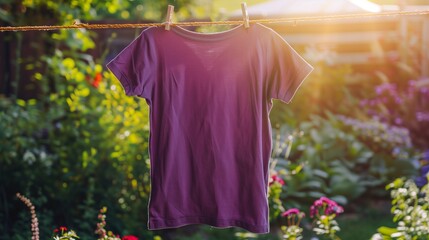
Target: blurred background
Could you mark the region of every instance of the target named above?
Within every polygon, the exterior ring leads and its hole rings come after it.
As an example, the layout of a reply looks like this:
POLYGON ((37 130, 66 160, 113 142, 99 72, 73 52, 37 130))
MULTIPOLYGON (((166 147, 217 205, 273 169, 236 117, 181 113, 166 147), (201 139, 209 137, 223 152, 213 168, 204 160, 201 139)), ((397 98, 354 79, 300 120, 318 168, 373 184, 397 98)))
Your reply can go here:
MULTIPOLYGON (((309 216, 309 208, 316 199, 326 196, 344 207, 344 213, 336 218, 341 229, 337 235, 343 239, 370 239, 382 225, 395 229, 397 222, 391 213, 391 194, 385 187, 397 178, 412 179, 419 189, 426 184, 429 159, 429 14, 336 19, 328 21, 318 20, 266 24, 287 40, 315 69, 299 90, 292 103, 287 105, 276 100, 270 116, 273 128, 272 179, 269 191, 271 233, 264 235, 255 235, 238 228, 219 229, 204 225, 192 225, 177 229, 147 231, 147 207, 150 190, 148 145, 149 133, 149 109, 144 99, 126 97, 119 83, 104 66, 140 33, 142 29, 69 30, 17 32, 0 32, 0 240, 31 238, 29 211, 14 195, 19 192, 27 196, 35 205, 42 239, 52 237, 54 229, 64 225, 75 230, 82 239, 97 239, 95 232, 99 208, 107 207, 107 228, 118 235, 133 235, 141 239, 282 239, 281 227, 288 224, 282 214, 286 209, 298 208, 309 216)), ((211 21, 241 19, 240 1, 230 0, 129 0, 82 1, 0 0, 0 26, 49 25, 70 25, 77 20, 83 23, 163 23, 168 3, 175 6, 174 21, 211 21)), ((429 11, 429 0, 400 1, 392 0, 248 0, 249 19, 262 19, 408 11, 429 11)), ((318 239, 311 230, 312 220, 306 217, 301 223, 305 239, 318 239)), ((228 26, 209 26, 189 29, 202 32, 223 31, 228 26)))

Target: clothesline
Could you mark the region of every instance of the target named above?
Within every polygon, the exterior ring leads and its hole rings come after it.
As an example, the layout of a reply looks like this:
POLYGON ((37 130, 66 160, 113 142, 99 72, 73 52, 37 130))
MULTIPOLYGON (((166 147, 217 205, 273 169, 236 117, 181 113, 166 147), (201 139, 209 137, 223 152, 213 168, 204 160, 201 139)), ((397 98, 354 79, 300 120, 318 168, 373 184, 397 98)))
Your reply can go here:
MULTIPOLYGON (((265 19, 249 20, 249 23, 288 23, 288 22, 296 24, 299 22, 318 21, 328 21, 359 18, 372 18, 391 17, 417 15, 429 15, 429 11, 396 11, 394 12, 371 13, 357 14, 334 15, 303 17, 296 17, 265 19)), ((135 28, 158 27, 164 26, 165 23, 147 23, 113 24, 98 24, 78 23, 76 22, 71 25, 50 25, 28 26, 12 26, 0 27, 0 32, 11 31, 48 31, 64 29, 110 29, 135 28)), ((218 25, 237 25, 244 22, 241 20, 231 20, 227 21, 201 22, 183 22, 171 23, 172 26, 195 26, 218 25)))

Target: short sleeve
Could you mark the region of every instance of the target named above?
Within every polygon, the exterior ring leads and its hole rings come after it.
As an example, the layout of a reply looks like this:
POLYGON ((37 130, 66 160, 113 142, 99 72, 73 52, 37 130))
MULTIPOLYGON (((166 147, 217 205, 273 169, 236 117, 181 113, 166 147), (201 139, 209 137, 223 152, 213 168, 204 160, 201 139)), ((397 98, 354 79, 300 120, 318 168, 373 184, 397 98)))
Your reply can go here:
POLYGON ((120 52, 114 59, 109 62, 106 66, 115 76, 119 80, 127 96, 138 96, 150 99, 151 91, 155 75, 155 50, 153 44, 151 44, 150 38, 147 33, 149 29, 146 29, 135 39, 120 52))
POLYGON ((273 98, 278 99, 286 103, 290 103, 298 89, 306 78, 312 71, 313 67, 302 58, 280 35, 273 31, 272 32, 269 49, 267 54, 268 58, 267 67, 268 71, 267 76, 268 76, 267 95, 269 99, 273 98))

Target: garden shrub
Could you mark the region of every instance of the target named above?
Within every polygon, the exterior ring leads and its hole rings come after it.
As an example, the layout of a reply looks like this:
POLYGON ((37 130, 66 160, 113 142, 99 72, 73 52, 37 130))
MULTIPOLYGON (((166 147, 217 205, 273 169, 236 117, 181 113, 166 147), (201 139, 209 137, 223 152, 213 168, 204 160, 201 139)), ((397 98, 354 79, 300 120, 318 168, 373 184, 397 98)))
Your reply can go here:
POLYGON ((417 169, 415 154, 410 141, 410 137, 406 129, 392 126, 382 123, 377 120, 364 121, 327 113, 328 118, 313 116, 310 121, 302 122, 294 134, 292 129, 286 125, 277 130, 273 153, 274 167, 279 176, 283 178, 285 183, 281 192, 276 194, 288 208, 294 207, 299 208, 309 204, 312 200, 323 196, 327 196, 344 205, 348 202, 365 198, 387 197, 384 187, 387 183, 398 177, 415 175, 417 169))
POLYGON ((424 240, 428 239, 429 233, 429 184, 427 184, 421 188, 417 187, 415 183, 412 179, 402 178, 398 178, 386 186, 386 190, 390 190, 390 194, 392 199, 392 206, 391 211, 394 216, 393 221, 397 223, 396 228, 384 227, 380 227, 378 230, 379 234, 375 234, 372 238, 372 240, 383 240, 396 239, 403 240, 407 239, 414 240, 424 240))
MULTIPOLYGON (((126 97, 118 83, 110 73, 102 72, 104 78, 97 89, 83 79, 77 84, 73 78, 68 81, 72 84, 74 81, 76 86, 68 88, 71 92, 69 97, 55 93, 50 94, 49 104, 34 100, 28 101, 17 100, 20 105, 16 105, 5 99, 1 99, 0 125, 5 129, 0 135, 0 144, 3 149, 0 154, 1 174, 2 206, 6 206, 3 212, 10 214, 1 217, 7 224, 0 225, 4 234, 19 234, 19 230, 12 227, 17 217, 17 209, 11 197, 17 191, 24 193, 35 201, 39 208, 50 213, 50 225, 57 224, 72 226, 83 236, 91 236, 93 231, 92 223, 100 205, 107 205, 115 216, 111 226, 118 230, 144 232, 147 215, 146 208, 150 189, 149 182, 149 158, 147 148, 149 135, 148 107, 138 99, 126 97)), ((40 212, 41 219, 45 218, 44 213, 40 212)), ((73 67, 67 70, 73 71, 73 67)))

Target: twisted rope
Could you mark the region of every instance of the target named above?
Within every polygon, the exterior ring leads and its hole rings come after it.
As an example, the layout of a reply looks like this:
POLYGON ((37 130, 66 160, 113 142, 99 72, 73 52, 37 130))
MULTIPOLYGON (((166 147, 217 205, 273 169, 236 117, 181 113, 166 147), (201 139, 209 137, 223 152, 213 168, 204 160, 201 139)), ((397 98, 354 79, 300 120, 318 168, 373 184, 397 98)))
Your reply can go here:
MULTIPOLYGON (((391 17, 417 15, 429 15, 429 11, 398 11, 396 12, 368 13, 360 14, 333 15, 329 16, 295 17, 297 18, 281 18, 265 19, 249 20, 249 23, 285 23, 290 22, 295 24, 299 22, 318 21, 327 21, 362 18, 372 18, 391 17)), ((0 32, 11 31, 48 31, 64 29, 114 29, 137 28, 157 27, 161 27, 165 25, 165 23, 147 23, 113 24, 98 24, 78 23, 76 22, 71 25, 50 25, 28 26, 12 26, 0 27, 0 32)), ((235 25, 242 24, 244 21, 236 20, 230 20, 228 21, 202 22, 185 22, 171 23, 172 26, 195 26, 218 25, 235 25)))

